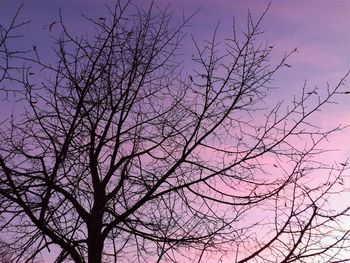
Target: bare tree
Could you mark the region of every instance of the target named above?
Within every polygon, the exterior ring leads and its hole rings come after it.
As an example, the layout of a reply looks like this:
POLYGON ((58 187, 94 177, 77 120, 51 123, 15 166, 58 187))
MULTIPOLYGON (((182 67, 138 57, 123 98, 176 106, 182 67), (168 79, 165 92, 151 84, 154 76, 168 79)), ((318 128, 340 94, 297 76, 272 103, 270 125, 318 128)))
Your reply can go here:
POLYGON ((230 258, 230 262, 335 262, 349 258, 349 235, 342 223, 349 210, 333 210, 326 200, 341 190, 346 163, 330 166, 319 161, 318 156, 326 152, 322 144, 330 134, 342 130, 340 126, 330 130, 324 130, 312 123, 311 117, 338 94, 344 93, 341 88, 346 76, 334 87, 330 87, 324 92, 303 88, 300 96, 296 96, 287 108, 280 103, 271 108, 264 101, 269 93, 272 79, 278 70, 289 67, 286 61, 292 52, 285 55, 277 65, 272 66, 270 60, 273 44, 259 42, 261 17, 255 22, 249 14, 245 33, 239 36, 234 30, 231 37, 221 43, 214 34, 212 39, 201 44, 193 38, 195 53, 192 59, 193 72, 183 75, 180 55, 181 45, 188 19, 177 25, 168 10, 140 9, 133 4, 119 1, 114 8, 108 8, 108 16, 89 20, 97 30, 93 37, 71 35, 61 17, 60 25, 62 32, 57 38, 56 59, 47 63, 37 49, 32 56, 21 56, 25 64, 20 75, 11 77, 22 84, 24 109, 1 126, 0 173, 1 231, 6 234, 6 242, 16 249, 15 259, 19 262, 31 262, 48 253, 46 261, 83 263, 116 262, 206 262, 212 257, 218 259, 230 258), (33 73, 46 75, 40 82, 32 82, 33 73))
MULTIPOLYGON (((24 36, 17 32, 26 25, 30 21, 19 21, 19 14, 23 6, 20 6, 8 25, 0 24, 0 83, 8 80, 12 80, 11 71, 18 69, 14 63, 11 63, 15 57, 23 55, 26 51, 14 49, 11 45, 20 38, 24 36)), ((2 87, 1 91, 9 92, 6 88, 2 87)))

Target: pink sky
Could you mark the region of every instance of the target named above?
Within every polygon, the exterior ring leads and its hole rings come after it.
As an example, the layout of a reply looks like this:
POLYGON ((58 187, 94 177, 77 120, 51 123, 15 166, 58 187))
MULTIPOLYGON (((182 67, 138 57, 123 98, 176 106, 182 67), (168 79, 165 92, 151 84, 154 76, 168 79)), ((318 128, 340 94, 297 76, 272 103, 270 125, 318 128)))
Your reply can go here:
MULTIPOLYGON (((276 59, 286 51, 290 51, 297 47, 298 52, 292 56, 288 64, 292 65, 292 68, 287 68, 276 76, 276 84, 281 88, 271 94, 275 98, 283 98, 289 104, 292 99, 292 94, 298 94, 306 78, 310 87, 317 85, 321 89, 326 87, 326 83, 335 84, 350 68, 350 1, 346 0, 327 1, 323 0, 272 0, 269 11, 262 25, 265 32, 264 38, 276 46, 274 54, 276 59)), ((23 2, 25 3, 21 17, 25 20, 30 19, 31 23, 23 32, 26 38, 16 45, 20 47, 30 47, 35 44, 41 50, 49 51, 50 35, 46 26, 58 19, 60 7, 67 25, 75 32, 84 33, 85 29, 81 13, 94 18, 103 16, 105 9, 101 0, 33 0, 22 1, 14 0, 0 0, 0 23, 6 23, 12 16, 19 5, 23 2)), ((216 25, 220 19, 219 37, 229 37, 231 33, 232 17, 235 17, 240 28, 244 29, 248 8, 256 19, 262 14, 270 1, 264 0, 154 0, 155 5, 164 7, 170 4, 170 9, 175 10, 175 17, 180 18, 183 11, 187 16, 200 9, 199 13, 192 19, 188 32, 193 34, 199 41, 210 38, 216 25)), ((338 98, 339 103, 317 115, 316 122, 323 126, 332 127, 338 124, 350 125, 350 94, 338 98)), ((330 144, 331 148, 341 149, 341 151, 334 152, 328 160, 337 163, 342 162, 350 153, 350 128, 334 137, 330 144)), ((8 108, 8 104, 0 103, 0 122, 8 112, 4 107, 8 108)), ((133 3, 146 7, 150 5, 151 0, 137 0, 133 3)), ((350 80, 343 89, 350 91, 350 80)), ((110 5, 114 1, 110 0, 105 2, 110 5)))

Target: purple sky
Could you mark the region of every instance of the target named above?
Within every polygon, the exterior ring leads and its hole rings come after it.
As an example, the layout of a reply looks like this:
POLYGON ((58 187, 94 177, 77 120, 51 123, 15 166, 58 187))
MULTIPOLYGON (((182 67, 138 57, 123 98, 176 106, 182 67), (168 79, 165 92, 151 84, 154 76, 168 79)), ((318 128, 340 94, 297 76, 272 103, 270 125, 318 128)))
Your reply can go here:
MULTIPOLYGON (((262 24, 265 31, 264 38, 277 46, 274 53, 277 59, 286 51, 290 51, 297 47, 298 51, 288 62, 293 68, 287 68, 276 76, 276 84, 282 88, 273 92, 273 96, 285 99, 287 103, 292 101, 292 94, 299 94, 303 84, 306 78, 310 87, 317 85, 321 89, 325 87, 327 82, 334 85, 350 68, 350 0, 272 0, 269 11, 262 24)), ((47 27, 51 22, 57 20, 60 7, 67 26, 76 32, 84 33, 86 22, 81 18, 82 14, 92 17, 104 16, 105 8, 102 0, 29 0, 25 1, 11 0, 0 0, 0 23, 6 23, 12 16, 19 5, 23 2, 25 3, 21 16, 23 20, 31 20, 31 24, 27 26, 23 32, 25 36, 24 40, 16 44, 20 47, 30 47, 35 45, 42 50, 50 50, 49 43, 49 33, 47 27)), ((156 6, 164 7, 170 4, 170 9, 175 10, 175 17, 181 18, 183 11, 187 16, 200 9, 199 13, 193 18, 188 29, 198 40, 204 40, 211 36, 216 25, 220 19, 219 37, 229 37, 231 33, 232 17, 236 17, 237 22, 240 27, 244 29, 248 8, 255 18, 259 17, 265 9, 270 1, 264 0, 154 0, 156 6)), ((350 125, 350 95, 340 97, 338 105, 334 105, 317 116, 317 122, 324 126, 333 126, 339 124, 350 125)), ((331 144, 331 148, 338 148, 343 150, 334 153, 330 159, 341 163, 350 153, 350 128, 335 137, 331 144)), ((136 0, 133 2, 145 7, 150 6, 151 0, 136 0)), ((0 120, 4 118, 6 104, 0 102, 0 120)), ((345 87, 350 92, 350 80, 345 87)), ((106 4, 111 4, 115 1, 108 0, 106 4)))
MULTIPOLYGON (((298 52, 292 56, 288 63, 294 67, 283 70, 276 77, 276 85, 280 86, 281 90, 275 92, 272 96, 282 98, 288 102, 292 99, 292 95, 298 93, 306 79, 310 87, 318 86, 324 89, 326 82, 333 84, 350 69, 350 1, 344 0, 329 1, 323 0, 308 0, 302 1, 286 0, 276 1, 272 0, 270 9, 262 24, 265 31, 264 38, 276 46, 274 54, 277 59, 285 52, 298 48, 298 52)), ((86 22, 82 18, 82 14, 92 17, 102 16, 106 10, 101 0, 33 0, 27 1, 11 0, 0 0, 0 22, 3 23, 9 20, 19 5, 24 1, 24 6, 21 17, 25 20, 31 20, 31 24, 25 27, 24 33, 25 38, 17 43, 19 46, 31 48, 34 44, 42 51, 50 53, 50 36, 47 27, 51 22, 57 20, 60 7, 66 24, 74 32, 84 33, 87 29, 86 22)), ((244 28, 248 9, 250 10, 255 18, 259 17, 270 2, 267 0, 156 0, 154 4, 162 8, 170 5, 170 9, 174 10, 175 18, 181 18, 183 11, 187 16, 200 9, 199 13, 192 19, 191 25, 188 29, 199 41, 210 38, 216 25, 220 21, 219 37, 229 37, 231 33, 232 17, 235 16, 239 27, 244 28)), ((350 124, 350 117, 348 113, 350 109, 349 96, 339 98, 339 105, 330 109, 320 117, 321 124, 328 125, 337 123, 350 124), (335 111, 337 118, 333 118, 335 111)), ((151 4, 151 0, 134 0, 137 5, 147 7, 151 4)), ((342 141, 342 145, 350 145, 350 139, 343 138, 335 141, 342 141), (343 140, 347 140, 348 144, 344 144, 343 140)), ((115 1, 109 0, 104 3, 111 4, 115 1)), ((350 153, 349 146, 347 152, 350 153)))
MULTIPOLYGON (((296 1, 292 0, 284 0, 282 1, 272 1, 270 9, 263 23, 266 39, 276 45, 276 57, 297 47, 299 52, 292 57, 289 62, 293 65, 292 69, 281 73, 278 83, 291 89, 298 89, 305 79, 309 80, 311 85, 320 85, 328 81, 332 83, 336 80, 350 68, 350 1, 344 0, 331 1, 319 0, 296 1)), ((27 1, 11 0, 0 0, 0 22, 8 20, 14 12, 17 6, 24 1, 25 5, 22 14, 22 18, 31 20, 31 25, 25 28, 26 41, 21 41, 20 45, 28 45, 29 47, 33 44, 45 49, 45 44, 49 38, 48 30, 43 27, 58 19, 58 10, 61 8, 67 25, 74 31, 81 33, 85 31, 84 27, 86 23, 80 15, 84 14, 93 17, 102 16, 105 10, 102 0, 33 0, 27 1)), ((258 17, 264 10, 270 1, 264 0, 172 0, 155 0, 155 5, 162 7, 170 5, 170 9, 174 10, 177 17, 181 17, 183 10, 186 16, 199 9, 199 13, 193 18, 189 32, 194 34, 199 41, 210 37, 216 24, 220 20, 219 36, 230 37, 232 16, 235 16, 241 28, 245 25, 247 10, 251 11, 254 17, 258 17)), ((135 0, 136 4, 147 7, 152 1, 149 0, 135 0)), ((107 0, 106 4, 112 4, 113 0, 107 0)))
MULTIPOLYGON (((318 81, 333 79, 335 75, 344 73, 350 66, 349 53, 350 40, 350 2, 346 0, 329 1, 319 0, 296 1, 292 0, 284 0, 282 1, 272 1, 269 12, 263 23, 263 27, 266 32, 265 36, 268 40, 277 45, 278 51, 287 51, 298 47, 299 53, 292 58, 290 62, 294 65, 295 70, 289 72, 293 79, 297 78, 302 80, 306 78, 318 81)), ((31 19, 31 26, 26 27, 27 43, 31 41, 44 44, 48 34, 43 27, 58 18, 58 11, 61 7, 67 25, 74 30, 84 31, 84 22, 81 17, 82 14, 99 17, 105 12, 103 1, 97 0, 33 0, 27 1, 11 0, 0 0, 1 21, 7 21, 20 3, 24 2, 25 4, 22 14, 23 19, 31 19)), ((176 16, 182 16, 182 11, 189 15, 200 8, 199 13, 193 18, 189 32, 193 33, 200 39, 210 37, 216 24, 220 19, 220 35, 229 37, 232 17, 236 17, 239 25, 244 26, 247 10, 251 10, 253 16, 258 17, 270 2, 266 0, 172 0, 154 0, 156 5, 162 7, 170 5, 170 9, 174 10, 176 16)), ((149 0, 135 0, 136 4, 147 7, 152 1, 149 0)), ((112 4, 113 0, 107 0, 106 4, 112 4)))

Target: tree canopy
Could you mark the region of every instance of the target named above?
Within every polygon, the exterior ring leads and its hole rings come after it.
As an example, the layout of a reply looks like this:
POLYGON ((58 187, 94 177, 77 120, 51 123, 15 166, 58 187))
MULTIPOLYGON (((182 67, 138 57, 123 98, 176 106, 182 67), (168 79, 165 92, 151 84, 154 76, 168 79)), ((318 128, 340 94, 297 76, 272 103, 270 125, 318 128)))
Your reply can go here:
POLYGON ((341 126, 326 130, 312 122, 312 116, 336 97, 345 93, 343 86, 347 74, 333 87, 329 86, 323 92, 303 86, 287 107, 282 101, 270 106, 265 100, 270 94, 276 72, 288 68, 287 58, 295 51, 288 53, 275 65, 270 61, 274 45, 260 40, 263 15, 257 20, 248 14, 246 31, 240 34, 234 26, 232 34, 223 40, 217 38, 216 30, 211 39, 202 43, 192 37, 194 55, 188 63, 194 70, 184 73, 181 51, 190 17, 180 22, 173 20, 171 12, 153 7, 145 10, 128 1, 119 1, 108 9, 108 17, 85 18, 95 28, 94 35, 72 35, 63 19, 50 25, 62 29, 55 39, 55 58, 47 63, 37 47, 29 47, 30 51, 13 50, 10 44, 18 39, 17 30, 25 25, 17 12, 9 27, 0 26, 1 92, 8 100, 15 93, 22 111, 8 117, 1 125, 0 134, 0 229, 15 262, 36 262, 44 256, 53 262, 208 262, 209 258, 234 262, 338 262, 349 258, 349 232, 341 221, 349 215, 348 208, 337 210, 331 208, 327 201, 333 194, 341 192, 347 163, 330 166, 317 158, 326 151, 323 143, 333 133, 342 130, 341 126))

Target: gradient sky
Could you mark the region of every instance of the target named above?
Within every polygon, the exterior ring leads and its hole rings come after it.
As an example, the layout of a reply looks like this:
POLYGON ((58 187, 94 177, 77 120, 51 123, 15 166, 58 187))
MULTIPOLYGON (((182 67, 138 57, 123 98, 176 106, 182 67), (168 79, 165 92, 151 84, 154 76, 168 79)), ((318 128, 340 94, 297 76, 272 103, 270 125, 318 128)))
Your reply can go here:
MULTIPOLYGON (((350 1, 344 0, 329 1, 317 0, 295 1, 291 0, 271 1, 271 7, 263 23, 266 39, 276 45, 276 50, 282 54, 297 47, 299 52, 293 56, 289 62, 294 68, 282 75, 283 83, 292 82, 295 89, 307 79, 313 84, 321 84, 327 81, 331 82, 337 79, 350 68, 350 20, 349 16, 350 10, 350 1)), ((22 46, 34 44, 44 47, 48 39, 49 33, 46 26, 57 19, 60 7, 67 25, 74 31, 83 33, 86 22, 82 20, 81 14, 93 17, 101 16, 106 11, 102 0, 30 0, 26 1, 14 0, 0 0, 0 22, 7 22, 20 4, 24 3, 22 18, 26 20, 31 20, 31 24, 25 28, 26 41, 20 41, 22 46)), ((220 21, 219 36, 228 37, 231 33, 232 17, 236 17, 237 23, 242 29, 245 24, 248 8, 256 19, 264 10, 270 1, 266 0, 166 0, 155 0, 155 5, 162 7, 170 5, 170 9, 175 11, 175 17, 181 17, 183 11, 187 16, 199 9, 199 13, 191 20, 191 26, 188 31, 194 34, 199 41, 210 37, 216 25, 220 21)), ((133 3, 146 7, 150 5, 151 0, 137 0, 133 3)), ((107 0, 105 4, 112 4, 113 0, 107 0)))
MULTIPOLYGON (((309 87, 317 86, 324 89, 328 81, 333 86, 350 68, 350 1, 344 0, 299 0, 272 0, 270 8, 262 24, 265 33, 263 37, 275 46, 274 58, 278 59, 286 52, 290 51, 297 47, 299 51, 293 55, 288 62, 292 67, 279 72, 276 76, 275 84, 281 88, 270 95, 274 98, 281 98, 290 103, 293 94, 298 94, 306 79, 309 87)), ((104 15, 106 9, 102 0, 29 0, 25 1, 17 0, 0 0, 0 23, 5 23, 11 18, 19 4, 24 3, 24 7, 21 14, 21 19, 32 21, 22 32, 26 37, 17 43, 18 47, 29 48, 34 45, 49 58, 51 42, 48 26, 52 21, 58 20, 60 8, 66 24, 73 32, 83 33, 88 30, 82 14, 97 18, 104 15)), ((183 12, 187 17, 199 9, 199 13, 190 21, 191 27, 187 28, 189 33, 193 34, 199 41, 210 38, 216 25, 220 20, 219 37, 230 37, 232 22, 232 17, 235 17, 239 28, 245 28, 248 9, 254 17, 259 18, 271 0, 154 0, 155 5, 162 8, 170 6, 170 10, 174 10, 174 19, 181 19, 183 12)), ((333 126, 339 123, 350 124, 350 95, 345 95, 337 98, 338 104, 327 109, 323 114, 319 114, 317 121, 324 126, 333 126)), ((348 131, 332 142, 335 148, 342 147, 345 151, 335 158, 350 155, 350 136, 345 136, 348 131)), ((151 4, 152 0, 134 0, 135 4, 146 8, 151 4)), ((113 4, 114 0, 106 0, 105 4, 113 4)), ((52 34, 57 33, 54 28, 52 34)), ((350 85, 344 88, 350 89, 350 85)), ((187 44, 191 47, 191 43, 187 44)))
MULTIPOLYGON (((276 98, 283 98, 287 102, 292 101, 292 94, 299 94, 306 79, 309 87, 317 85, 320 89, 325 88, 328 81, 333 86, 350 68, 350 0, 272 0, 270 8, 263 22, 262 26, 265 32, 264 38, 276 46, 274 54, 275 59, 297 47, 298 52, 292 56, 288 63, 293 68, 287 68, 276 75, 276 84, 281 88, 271 94, 276 98)), ((12 16, 19 5, 24 1, 24 6, 21 16, 23 20, 32 20, 22 33, 26 36, 23 40, 17 43, 18 47, 30 47, 35 44, 39 50, 50 51, 50 36, 47 27, 52 21, 58 20, 60 7, 66 24, 74 32, 84 33, 86 23, 82 18, 81 14, 98 18, 106 12, 102 0, 29 0, 25 1, 11 0, 0 0, 0 23, 6 23, 12 16)), ((232 17, 235 17, 239 27, 244 29, 248 8, 254 17, 259 18, 271 0, 154 0, 155 5, 163 8, 169 5, 174 12, 175 19, 180 19, 183 14, 190 15, 199 9, 199 13, 192 19, 188 32, 193 34, 199 41, 210 38, 216 25, 220 20, 219 37, 229 37, 231 33, 232 17)), ((323 112, 317 115, 316 122, 323 126, 330 127, 339 124, 350 125, 350 94, 337 97, 338 105, 332 105, 323 112)), ((350 155, 350 128, 333 138, 329 147, 342 150, 332 153, 330 159, 336 163, 343 162, 346 157, 350 155)), ((152 1, 148 0, 135 0, 134 3, 141 6, 148 7, 152 1)), ((0 119, 4 118, 7 112, 4 108, 6 104, 2 103, 0 107, 0 119)), ((350 79, 343 89, 350 91, 350 79)), ((110 0, 104 3, 111 4, 114 2, 110 0)))

